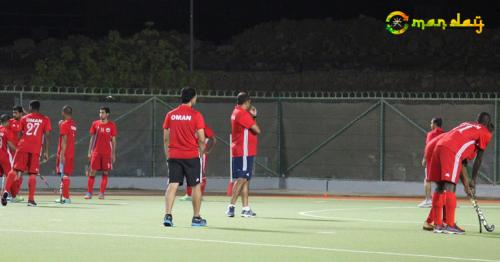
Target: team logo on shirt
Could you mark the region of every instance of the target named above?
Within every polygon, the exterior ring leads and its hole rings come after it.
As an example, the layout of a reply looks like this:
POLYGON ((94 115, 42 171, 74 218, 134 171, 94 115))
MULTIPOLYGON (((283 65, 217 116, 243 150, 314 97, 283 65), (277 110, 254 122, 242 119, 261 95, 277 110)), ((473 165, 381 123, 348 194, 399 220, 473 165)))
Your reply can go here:
POLYGON ((106 128, 106 132, 109 133, 110 133, 110 128, 106 128))
POLYGON ((187 115, 172 115, 171 118, 171 120, 189 121, 191 121, 192 117, 193 116, 187 115))

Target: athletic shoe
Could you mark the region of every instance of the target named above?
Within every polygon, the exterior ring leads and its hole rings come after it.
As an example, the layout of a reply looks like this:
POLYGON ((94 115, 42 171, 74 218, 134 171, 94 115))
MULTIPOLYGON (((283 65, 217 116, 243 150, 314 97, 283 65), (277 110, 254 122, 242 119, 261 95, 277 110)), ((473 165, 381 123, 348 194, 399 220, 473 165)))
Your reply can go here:
POLYGON ((229 217, 234 217, 235 215, 235 206, 228 206, 228 210, 226 211, 226 215, 229 217))
POLYGON ((420 208, 428 208, 432 207, 432 200, 430 199, 426 199, 422 201, 418 206, 420 208))
POLYGON ((241 213, 241 217, 245 217, 247 218, 254 217, 256 216, 256 212, 255 214, 251 209, 247 210, 243 210, 241 213))
POLYGON ((104 193, 99 193, 98 199, 103 200, 104 198, 104 193))
POLYGON ((192 220, 192 226, 195 227, 203 227, 207 226, 207 221, 204 219, 200 217, 193 217, 192 220))
POLYGON ((24 198, 20 196, 16 196, 15 198, 11 198, 10 202, 15 203, 23 202, 24 200, 24 198))
POLYGON ((71 199, 62 198, 62 200, 58 198, 58 199, 55 200, 55 203, 66 204, 71 204, 71 199))
POLYGON ((1 204, 2 206, 6 206, 7 204, 7 199, 9 195, 8 192, 4 192, 2 195, 1 200, 1 204))
POLYGON ((461 228, 455 223, 455 226, 452 227, 448 226, 445 228, 444 229, 444 233, 451 234, 456 234, 461 235, 465 234, 465 230, 464 230, 461 228))
POLYGON ((444 233, 444 231, 445 227, 441 225, 440 227, 440 225, 436 225, 434 228, 433 232, 436 233, 444 233))
POLYGON ((190 196, 186 195, 180 198, 178 199, 181 201, 192 201, 192 197, 190 196))
POLYGON ((88 200, 92 198, 92 193, 88 192, 84 195, 86 196, 83 198, 88 200))
POLYGON ((173 218, 171 214, 166 214, 164 218, 163 225, 166 227, 173 227, 173 218))
POLYGON ((12 202, 12 198, 10 194, 7 198, 8 203, 9 202, 12 202))
POLYGON ((28 202, 27 206, 34 207, 38 206, 36 205, 38 204, 34 201, 28 200, 28 202))
POLYGON ((423 230, 428 231, 432 231, 434 230, 434 226, 431 224, 427 223, 427 221, 425 221, 423 227, 422 226, 423 230))

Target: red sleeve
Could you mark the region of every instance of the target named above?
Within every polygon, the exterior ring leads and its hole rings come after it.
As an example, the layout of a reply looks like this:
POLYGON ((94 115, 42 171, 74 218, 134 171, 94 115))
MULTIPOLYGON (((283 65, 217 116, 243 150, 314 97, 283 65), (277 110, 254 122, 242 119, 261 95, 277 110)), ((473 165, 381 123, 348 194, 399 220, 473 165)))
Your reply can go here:
POLYGON ((50 118, 48 117, 46 117, 46 123, 44 133, 50 132, 52 128, 50 118))
POLYGON ((16 141, 15 136, 15 134, 13 130, 8 130, 5 134, 5 135, 7 139, 7 141, 9 141, 13 143, 14 145, 16 141))
POLYGON ((196 130, 203 129, 206 127, 204 119, 201 113, 198 113, 196 118, 195 127, 196 130))
POLYGON ((255 121, 250 114, 251 113, 245 112, 243 112, 239 114, 240 115, 236 117, 236 121, 241 125, 246 128, 249 129, 255 124, 255 121))
POLYGON ((208 138, 213 138, 215 136, 214 132, 210 127, 206 126, 205 127, 205 137, 208 138))
POLYGON ((67 122, 64 122, 64 123, 60 125, 60 135, 68 135, 70 130, 69 129, 70 126, 65 123, 67 122))
POLYGON ((20 131, 22 131, 23 135, 26 131, 26 118, 22 117, 24 118, 21 118, 20 123, 20 131))
POLYGON ((432 136, 431 132, 428 132, 426 136, 426 144, 428 144, 432 138, 432 136))
POLYGON ((96 132, 96 122, 93 122, 91 126, 89 131, 91 135, 94 135, 96 132))
POLYGON ((165 117, 163 125, 163 129, 169 129, 170 127, 170 114, 167 114, 165 117))
POLYGON ((479 139, 478 143, 478 147, 482 150, 484 151, 486 148, 492 137, 492 135, 488 130, 487 132, 486 128, 482 128, 479 139))
POLYGON ((117 132, 118 134, 116 124, 113 122, 112 121, 111 136, 115 137, 116 135, 117 137, 117 132))

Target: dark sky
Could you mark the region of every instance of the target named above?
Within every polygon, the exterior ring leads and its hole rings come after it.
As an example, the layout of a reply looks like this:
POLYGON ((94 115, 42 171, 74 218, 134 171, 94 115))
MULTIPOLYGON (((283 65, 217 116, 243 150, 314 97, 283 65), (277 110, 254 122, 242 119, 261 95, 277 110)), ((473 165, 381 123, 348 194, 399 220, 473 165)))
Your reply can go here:
MULTIPOLYGON (((106 35, 109 30, 118 30, 125 36, 141 30, 145 21, 154 21, 157 29, 164 30, 175 30, 185 33, 189 33, 189 0, 69 0, 17 0, 15 1, 0 1, 0 44, 10 44, 14 40, 20 38, 31 38, 38 40, 50 37, 62 37, 78 33, 94 37, 106 35)), ((454 17, 457 12, 461 12, 462 16, 473 17, 480 14, 488 27, 497 27, 500 17, 500 7, 492 5, 495 1, 420 0, 402 1, 373 0, 369 1, 349 0, 340 1, 330 0, 321 1, 309 0, 195 0, 195 34, 197 39, 219 42, 226 40, 250 27, 260 23, 285 19, 327 18, 340 19, 355 18, 362 14, 384 20, 390 11, 399 10, 407 12, 414 16, 432 18, 439 16, 446 18, 454 17)))

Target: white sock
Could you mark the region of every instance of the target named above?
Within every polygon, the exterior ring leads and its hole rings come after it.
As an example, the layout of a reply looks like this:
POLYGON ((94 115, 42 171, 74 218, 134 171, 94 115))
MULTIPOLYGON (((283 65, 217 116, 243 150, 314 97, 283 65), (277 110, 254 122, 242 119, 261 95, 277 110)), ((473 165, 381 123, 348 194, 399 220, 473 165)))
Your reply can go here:
POLYGON ((250 209, 250 207, 248 206, 244 207, 241 209, 244 211, 249 211, 250 209))
POLYGON ((229 204, 228 207, 235 207, 235 205, 231 204, 229 204))

